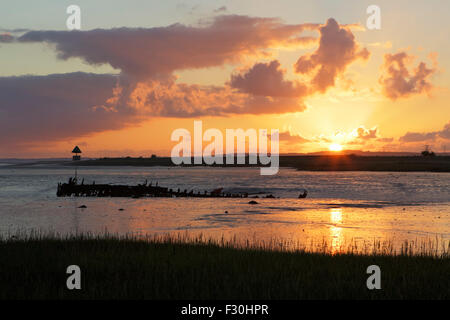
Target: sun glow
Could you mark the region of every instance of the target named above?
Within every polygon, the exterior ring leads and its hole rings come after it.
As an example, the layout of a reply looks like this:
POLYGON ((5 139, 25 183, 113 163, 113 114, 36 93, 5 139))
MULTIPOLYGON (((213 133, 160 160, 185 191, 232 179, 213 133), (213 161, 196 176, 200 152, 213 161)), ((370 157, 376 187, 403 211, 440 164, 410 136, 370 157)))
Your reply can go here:
POLYGON ((335 143, 334 143, 330 145, 329 148, 330 151, 334 151, 339 152, 337 151, 342 151, 343 148, 342 145, 335 143))

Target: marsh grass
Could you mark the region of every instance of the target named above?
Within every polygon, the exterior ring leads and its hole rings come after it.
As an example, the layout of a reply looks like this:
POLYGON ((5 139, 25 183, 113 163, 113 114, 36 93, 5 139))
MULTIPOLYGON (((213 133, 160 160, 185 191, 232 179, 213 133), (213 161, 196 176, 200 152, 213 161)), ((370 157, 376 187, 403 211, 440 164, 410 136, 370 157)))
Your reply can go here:
POLYGON ((274 237, 267 240, 254 238, 244 240, 234 236, 227 238, 223 236, 220 238, 206 237, 203 233, 193 234, 187 231, 175 233, 151 234, 129 233, 122 234, 111 233, 106 229, 101 233, 86 232, 64 233, 48 230, 33 229, 29 230, 20 230, 0 236, 0 243, 17 242, 43 241, 94 240, 109 240, 135 242, 144 242, 150 244, 206 245, 224 248, 231 248, 245 250, 256 250, 299 253, 310 253, 330 255, 353 255, 376 256, 418 256, 440 258, 450 258, 450 241, 438 236, 411 240, 404 240, 399 247, 391 240, 383 240, 375 239, 371 241, 356 241, 352 239, 336 245, 330 242, 327 238, 311 239, 305 242, 274 237))
POLYGON ((7 299, 406 299, 450 299, 450 246, 439 238, 406 242, 396 251, 392 243, 378 241, 361 245, 351 243, 342 245, 338 248, 332 246, 324 240, 303 244, 274 238, 268 241, 240 240, 236 237, 216 239, 186 233, 154 235, 94 233, 61 234, 54 232, 31 231, 8 235, 0 239, 0 299, 7 299), (80 266, 82 273, 82 290, 66 290, 66 267, 74 264, 80 266), (379 265, 382 273, 382 290, 367 290, 367 267, 373 264, 379 265))

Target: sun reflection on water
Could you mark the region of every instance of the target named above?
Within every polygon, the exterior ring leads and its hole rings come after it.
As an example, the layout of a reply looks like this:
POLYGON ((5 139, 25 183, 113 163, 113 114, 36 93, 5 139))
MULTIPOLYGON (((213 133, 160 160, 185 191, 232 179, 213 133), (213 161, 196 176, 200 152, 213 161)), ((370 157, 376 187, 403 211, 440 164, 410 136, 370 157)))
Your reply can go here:
POLYGON ((333 225, 330 227, 331 249, 333 254, 339 252, 343 243, 342 227, 338 226, 342 224, 342 208, 331 208, 330 211, 330 221, 333 225))

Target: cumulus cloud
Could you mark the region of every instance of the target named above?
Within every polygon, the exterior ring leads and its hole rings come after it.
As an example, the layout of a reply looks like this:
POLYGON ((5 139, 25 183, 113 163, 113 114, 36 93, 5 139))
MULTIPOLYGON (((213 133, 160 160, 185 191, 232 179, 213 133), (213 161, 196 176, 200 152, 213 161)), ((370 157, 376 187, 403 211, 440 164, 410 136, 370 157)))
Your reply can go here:
POLYGON ((237 93, 227 86, 203 86, 192 84, 175 83, 172 79, 165 81, 150 81, 138 83, 131 93, 127 103, 133 109, 150 115, 170 117, 187 117, 212 116, 225 116, 233 114, 269 114, 304 111, 305 107, 302 102, 296 99, 288 97, 257 96, 245 93, 237 93))
POLYGON ((297 134, 293 134, 289 131, 279 132, 279 141, 282 143, 297 144, 301 144, 306 143, 311 141, 307 139, 302 136, 297 134))
POLYGON ((243 74, 232 74, 230 83, 231 87, 239 90, 239 91, 259 96, 284 97, 299 97, 304 96, 307 92, 307 87, 297 82, 284 80, 284 75, 285 71, 281 69, 279 61, 275 60, 268 63, 258 63, 243 74))
MULTIPOLYGON (((277 19, 230 15, 214 17, 212 21, 196 26, 174 25, 156 28, 139 28, 99 29, 87 31, 26 31, 21 35, 0 36, 0 42, 42 42, 53 46, 60 59, 80 58, 92 65, 107 63, 121 71, 119 75, 75 73, 59 75, 8 77, 0 78, 0 146, 14 145, 79 137, 101 131, 119 129, 145 120, 152 116, 175 117, 228 116, 238 114, 278 114, 305 110, 304 99, 316 91, 323 91, 334 84, 334 80, 354 59, 367 58, 368 52, 364 49, 360 50, 348 26, 340 26, 332 18, 323 26, 316 24, 284 24, 277 19), (222 86, 188 84, 177 82, 173 73, 178 70, 213 67, 236 62, 247 56, 259 56, 268 49, 281 46, 299 46, 317 39, 302 35, 303 30, 315 30, 320 27, 320 45, 314 53, 300 58, 296 65, 297 72, 304 73, 316 72, 309 84, 286 80, 284 71, 277 60, 266 63, 257 63, 247 70, 239 73, 232 74, 229 82, 222 86)), ((281 133, 280 139, 294 143, 304 143, 307 139, 287 133, 281 133)), ((362 132, 362 136, 372 133, 362 132)))
POLYGON ((358 139, 365 140, 376 139, 378 136, 378 128, 376 127, 371 128, 373 129, 367 129, 363 126, 361 126, 356 129, 356 138, 358 139))
POLYGON ((122 109, 114 112, 103 109, 94 109, 93 106, 102 104, 111 97, 118 78, 113 75, 101 75, 81 73, 70 73, 45 76, 0 77, 0 148, 17 147, 22 144, 37 141, 57 140, 111 129, 118 129, 125 126, 134 120, 133 114, 122 109))
POLYGON ((435 140, 439 138, 446 140, 450 140, 450 122, 445 125, 443 129, 439 131, 425 132, 407 132, 406 134, 399 138, 400 143, 401 142, 414 142, 431 141, 435 140))
POLYGON ((438 133, 439 137, 443 138, 444 139, 450 140, 450 122, 448 123, 444 126, 443 130, 439 131, 438 133))
POLYGON ((172 117, 228 116, 235 114, 267 114, 302 111, 305 107, 302 103, 293 98, 256 96, 244 93, 236 93, 228 86, 203 86, 188 84, 177 84, 174 79, 154 80, 136 83, 118 75, 105 75, 79 73, 75 73, 40 76, 0 77, 0 145, 5 148, 12 145, 16 147, 25 143, 33 143, 37 141, 52 141, 83 136, 102 131, 118 129, 143 121, 153 116, 172 117))
POLYGON ((435 59, 432 67, 427 67, 426 62, 421 62, 414 68, 409 68, 415 58, 405 52, 400 52, 393 54, 386 54, 384 57, 384 62, 382 67, 384 72, 380 78, 379 81, 383 88, 384 95, 393 100, 406 97, 415 94, 429 93, 433 87, 430 80, 431 76, 437 71, 437 63, 435 59))
POLYGON ((333 134, 328 136, 324 135, 317 136, 313 138, 313 141, 323 143, 336 143, 336 142, 347 145, 358 145, 362 146, 378 142, 392 142, 394 138, 381 138, 379 130, 377 126, 371 128, 367 128, 362 125, 350 131, 338 131, 333 134))
POLYGON ((381 137, 379 130, 377 126, 371 128, 367 128, 364 126, 360 126, 355 129, 347 136, 346 141, 347 144, 358 145, 367 145, 368 143, 372 143, 376 142, 383 143, 392 142, 394 138, 386 137, 381 137))
POLYGON ((316 51, 311 54, 305 55, 299 58, 295 64, 295 72, 302 74, 313 74, 311 84, 314 89, 320 92, 325 92, 329 87, 334 86, 336 78, 345 71, 348 65, 358 59, 367 60, 371 54, 366 48, 360 49, 351 30, 345 26, 341 26, 333 19, 328 19, 327 23, 323 26, 319 28, 320 36, 319 45, 316 51))
POLYGON ((318 28, 316 24, 299 24, 293 25, 283 24, 279 19, 251 17, 238 15, 222 15, 216 17, 209 23, 198 26, 188 26, 180 24, 176 24, 165 27, 145 28, 130 28, 98 29, 86 31, 30 31, 15 39, 19 42, 41 42, 53 45, 60 59, 80 58, 91 65, 108 64, 128 75, 141 79, 146 79, 162 75, 166 75, 178 70, 212 67, 239 61, 243 56, 262 54, 265 49, 281 45, 288 46, 298 46, 315 40, 314 38, 301 36, 302 31, 318 28))

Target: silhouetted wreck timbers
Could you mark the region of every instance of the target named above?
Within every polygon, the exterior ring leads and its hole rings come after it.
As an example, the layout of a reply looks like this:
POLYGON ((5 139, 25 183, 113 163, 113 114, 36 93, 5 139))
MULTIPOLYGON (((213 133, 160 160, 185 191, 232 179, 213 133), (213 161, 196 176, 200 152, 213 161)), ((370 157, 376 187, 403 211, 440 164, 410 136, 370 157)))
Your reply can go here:
POLYGON ((123 185, 99 184, 84 184, 84 180, 80 183, 78 183, 76 178, 70 178, 68 183, 58 183, 57 194, 58 197, 68 197, 72 196, 77 197, 131 197, 135 198, 144 197, 191 197, 214 198, 224 197, 227 198, 247 198, 249 193, 225 193, 216 189, 210 192, 206 191, 203 192, 191 190, 175 190, 163 187, 157 185, 147 184, 147 180, 144 184, 139 184, 135 186, 123 185))

